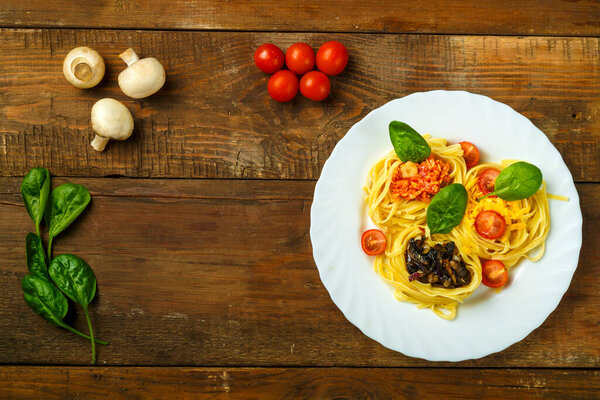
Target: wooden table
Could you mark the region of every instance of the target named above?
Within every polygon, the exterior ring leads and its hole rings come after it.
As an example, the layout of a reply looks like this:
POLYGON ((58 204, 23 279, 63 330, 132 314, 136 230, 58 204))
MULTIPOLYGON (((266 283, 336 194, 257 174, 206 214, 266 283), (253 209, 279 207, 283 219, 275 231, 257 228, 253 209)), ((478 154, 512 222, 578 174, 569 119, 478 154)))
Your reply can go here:
MULTIPOLYGON (((0 398, 218 398, 587 399, 600 398, 600 149, 600 3, 592 0, 469 1, 313 0, 304 2, 179 0, 49 1, 3 0, 0 4, 0 361, 0 398), (428 362, 388 350, 368 338, 342 316, 322 284, 311 254, 309 215, 314 187, 323 165, 338 140, 367 113, 394 98, 431 89, 469 90, 502 101, 532 120, 559 149, 577 183, 584 220, 584 240, 580 262, 568 292, 544 324, 519 343, 486 358, 458 363, 428 362), (24 237, 33 228, 18 191, 23 174, 36 165, 49 168, 55 185, 68 181, 88 186, 93 202, 74 227, 56 240, 55 253, 74 252, 92 264, 99 282, 97 298, 90 307, 97 334, 111 343, 99 348, 97 365, 89 365, 89 343, 43 321, 24 304, 19 282, 25 274, 24 237), (320 104, 301 97, 283 105, 270 99, 266 87, 268 76, 254 66, 252 57, 255 47, 269 41, 283 48, 302 40, 316 47, 331 38, 347 44, 351 58, 346 72, 332 79, 332 95, 320 104), (164 62, 168 82, 157 95, 138 101, 127 98, 118 88, 116 78, 125 65, 116 56, 128 47, 164 62), (111 142, 103 153, 92 151, 89 112, 94 101, 111 96, 127 104, 135 119, 135 134, 124 143, 111 142), (85 91, 74 88, 62 77, 61 62, 71 48, 84 45, 98 49, 107 63, 107 76, 97 88, 85 91)), ((88 330, 79 311, 70 320, 79 329, 88 330)))

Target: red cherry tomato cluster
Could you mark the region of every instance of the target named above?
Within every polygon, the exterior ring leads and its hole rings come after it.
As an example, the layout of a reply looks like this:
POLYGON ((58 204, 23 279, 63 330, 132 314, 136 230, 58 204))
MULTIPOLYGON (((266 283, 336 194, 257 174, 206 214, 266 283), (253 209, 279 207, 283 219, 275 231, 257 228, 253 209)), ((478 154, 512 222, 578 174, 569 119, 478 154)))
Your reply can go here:
POLYGON ((328 41, 319 48, 316 54, 311 46, 301 42, 292 44, 284 54, 280 48, 273 44, 269 43, 264 44, 257 48, 254 55, 254 60, 257 67, 266 73, 273 74, 268 82, 268 92, 271 97, 280 102, 286 102, 292 100, 299 90, 306 97, 315 101, 321 101, 328 97, 331 89, 331 84, 327 75, 332 76, 341 73, 346 67, 348 60, 348 51, 344 45, 336 41, 328 41), (283 71, 284 63, 288 69, 283 71), (313 70, 316 64, 318 70, 313 70), (301 75, 300 81, 296 75, 301 75))

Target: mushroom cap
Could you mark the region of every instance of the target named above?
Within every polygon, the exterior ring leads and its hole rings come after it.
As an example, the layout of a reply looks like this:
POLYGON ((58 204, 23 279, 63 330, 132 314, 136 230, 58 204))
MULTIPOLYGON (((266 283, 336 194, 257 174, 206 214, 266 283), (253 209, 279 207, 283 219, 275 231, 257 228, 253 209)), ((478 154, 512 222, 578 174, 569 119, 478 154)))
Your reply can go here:
POLYGON ((121 72, 118 77, 118 84, 122 91, 129 97, 137 99, 147 97, 155 93, 164 85, 165 79, 165 71, 163 66, 156 58, 148 57, 137 61, 121 72))
POLYGON ((88 47, 76 47, 67 54, 63 62, 63 73, 66 79, 74 86, 85 89, 95 86, 102 80, 105 72, 105 64, 101 55, 94 50, 88 47))
POLYGON ((95 103, 92 108, 91 113, 92 128, 97 135, 110 139, 121 140, 127 139, 131 134, 133 130, 133 119, 131 114, 127 107, 120 102, 111 98, 103 98, 95 103))

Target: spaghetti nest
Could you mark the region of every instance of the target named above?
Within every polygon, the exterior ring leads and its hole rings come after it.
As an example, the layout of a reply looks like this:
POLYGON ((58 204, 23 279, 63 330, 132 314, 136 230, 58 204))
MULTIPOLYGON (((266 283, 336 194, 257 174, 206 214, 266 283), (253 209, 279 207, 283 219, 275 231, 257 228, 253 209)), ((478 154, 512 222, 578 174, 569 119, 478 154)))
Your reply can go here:
POLYGON ((447 234, 436 234, 426 240, 429 245, 451 241, 455 243, 460 255, 471 275, 471 281, 466 285, 453 288, 446 288, 415 280, 409 281, 405 255, 410 238, 424 237, 428 232, 426 224, 427 200, 401 198, 392 190, 402 164, 393 150, 370 169, 365 189, 368 214, 376 226, 386 234, 387 244, 385 253, 375 257, 374 267, 377 273, 395 288, 395 296, 398 300, 414 303, 419 308, 429 308, 439 317, 450 320, 456 318, 457 306, 473 293, 481 281, 482 260, 494 259, 502 261, 508 269, 524 258, 535 261, 542 257, 544 250, 544 242, 549 230, 550 220, 545 185, 534 195, 527 199, 508 202, 495 197, 489 197, 478 202, 483 195, 477 185, 479 173, 488 167, 501 170, 509 164, 480 164, 467 171, 460 144, 447 145, 446 139, 424 136, 430 147, 433 159, 442 161, 448 165, 446 184, 461 183, 466 187, 469 198, 466 212, 460 224, 447 234), (506 230, 502 236, 495 240, 484 239, 477 234, 474 227, 474 220, 480 210, 495 210, 505 218, 506 230))

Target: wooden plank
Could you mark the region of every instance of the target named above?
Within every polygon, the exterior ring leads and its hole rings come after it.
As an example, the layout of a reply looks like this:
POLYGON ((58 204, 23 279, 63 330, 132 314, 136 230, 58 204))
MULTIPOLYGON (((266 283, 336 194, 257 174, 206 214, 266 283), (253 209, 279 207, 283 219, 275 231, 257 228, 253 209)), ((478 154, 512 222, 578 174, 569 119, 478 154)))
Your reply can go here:
POLYGON ((452 368, 435 369, 407 368, 216 368, 54 367, 2 366, 0 370, 0 385, 3 389, 3 395, 11 399, 43 398, 47 400, 73 398, 98 399, 102 398, 121 399, 141 398, 152 399, 281 399, 285 398, 304 399, 389 399, 393 398, 431 400, 443 398, 449 400, 479 399, 510 400, 517 399, 588 400, 599 397, 600 391, 600 370, 554 370, 474 369, 452 368))
POLYGON ((135 1, 131 0, 122 0, 107 2, 78 2, 66 0, 55 0, 51 2, 34 1, 4 0, 0 5, 0 27, 61 27, 152 29, 187 29, 259 31, 381 32, 394 33, 427 33, 529 35, 575 35, 596 36, 600 34, 600 7, 597 1, 589 0, 570 1, 566 0, 495 0, 482 2, 433 0, 426 1, 410 0, 399 2, 392 0, 365 1, 357 0, 317 0, 299 1, 252 0, 241 2, 171 0, 167 2, 156 0, 135 1))
MULTIPOLYGON (((314 182, 298 181, 264 181, 259 188, 254 181, 194 180, 85 179, 71 181, 88 185, 94 194, 90 208, 67 232, 56 239, 55 253, 73 252, 85 259, 94 268, 99 282, 97 299, 89 306, 97 335, 109 341, 110 346, 98 348, 99 363, 114 365, 294 366, 457 366, 449 363, 429 363, 388 350, 366 337, 345 319, 321 284, 312 256, 309 235, 309 215, 314 182)), ((563 367, 596 368, 600 362, 600 298, 596 295, 600 289, 596 260, 600 259, 600 236, 596 234, 600 219, 600 184, 578 184, 584 221, 584 244, 579 265, 570 288, 555 311, 539 329, 508 349, 480 360, 464 362, 459 366, 514 367, 563 367)), ((0 194, 0 294, 0 364, 86 364, 89 359, 89 343, 48 324, 30 310, 23 301, 19 283, 26 270, 24 256, 24 237, 33 227, 16 191, 20 179, 3 178, 1 187, 13 188, 0 194)), ((71 322, 80 329, 86 329, 80 312, 76 312, 71 322)))
POLYGON ((0 176, 21 176, 32 166, 45 166, 58 176, 96 176, 119 175, 134 177, 302 179, 317 179, 322 166, 337 142, 351 126, 372 110, 395 98, 415 92, 435 89, 466 90, 490 96, 509 105, 531 119, 555 143, 577 181, 600 181, 600 38, 571 38, 317 34, 272 33, 51 30, 20 30, 4 29, 0 34, 0 176), (267 93, 267 76, 254 66, 252 56, 254 49, 263 42, 272 41, 284 48, 296 41, 305 41, 316 46, 330 39, 338 39, 348 46, 352 58, 346 72, 332 79, 333 91, 329 100, 318 103, 299 96, 290 103, 282 104, 271 100, 267 93), (155 56, 164 62, 167 72, 167 85, 156 95, 140 101, 124 98, 115 80, 123 65, 116 55, 131 45, 143 56, 155 56), (122 101, 133 111, 136 128, 131 139, 121 143, 110 143, 105 152, 97 153, 90 146, 89 109, 101 97, 114 97, 122 101), (108 74, 98 88, 84 91, 72 87, 62 76, 62 60, 70 49, 79 45, 91 45, 105 56, 108 74))

